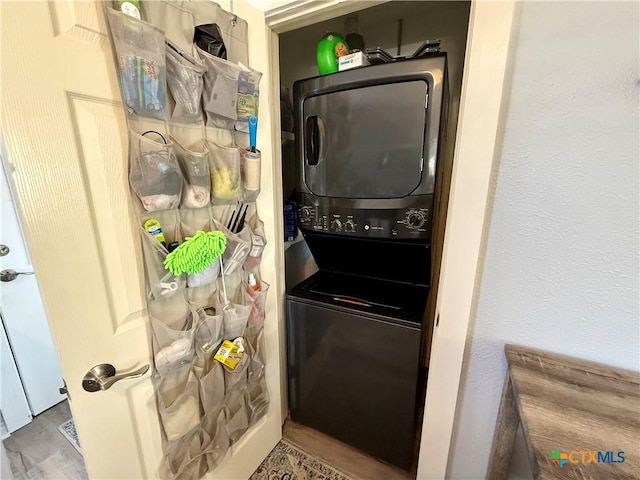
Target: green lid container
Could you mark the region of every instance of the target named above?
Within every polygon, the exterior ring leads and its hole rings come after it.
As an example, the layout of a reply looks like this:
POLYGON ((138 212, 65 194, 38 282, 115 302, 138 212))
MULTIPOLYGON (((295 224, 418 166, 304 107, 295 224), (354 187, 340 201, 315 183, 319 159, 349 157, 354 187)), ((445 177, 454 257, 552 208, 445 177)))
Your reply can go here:
POLYGON ((346 55, 349 53, 349 48, 347 43, 340 34, 333 32, 329 32, 324 35, 317 45, 317 63, 320 75, 324 75, 332 73, 338 72, 338 57, 346 55))

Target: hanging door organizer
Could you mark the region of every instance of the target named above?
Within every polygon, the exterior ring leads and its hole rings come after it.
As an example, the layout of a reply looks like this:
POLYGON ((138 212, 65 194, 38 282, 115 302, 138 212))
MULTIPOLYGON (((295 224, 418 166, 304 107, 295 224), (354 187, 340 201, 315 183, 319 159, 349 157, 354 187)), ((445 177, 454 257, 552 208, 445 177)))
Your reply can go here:
POLYGON ((144 260, 155 369, 152 377, 163 438, 164 459, 160 474, 166 479, 198 479, 219 465, 233 444, 267 412, 269 399, 264 376, 265 358, 263 331, 268 284, 260 278, 260 263, 266 237, 254 203, 260 191, 260 151, 248 148, 250 124, 255 124, 258 106, 258 85, 262 74, 248 67, 247 23, 210 1, 179 1, 157 0, 142 2, 140 19, 121 13, 109 2, 104 4, 129 131, 129 179, 139 227, 144 260), (203 26, 219 34, 224 44, 219 50, 206 52, 193 43, 196 27, 203 26))

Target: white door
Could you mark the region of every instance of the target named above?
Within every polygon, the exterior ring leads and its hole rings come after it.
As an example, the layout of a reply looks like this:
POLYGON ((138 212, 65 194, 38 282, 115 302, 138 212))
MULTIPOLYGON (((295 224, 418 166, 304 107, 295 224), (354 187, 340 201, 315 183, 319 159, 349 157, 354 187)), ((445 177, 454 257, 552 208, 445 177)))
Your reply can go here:
MULTIPOLYGON (((6 255, 0 257, 0 270, 8 269, 22 273, 11 281, 2 283, 0 287, 0 312, 15 364, 19 373, 31 414, 36 415, 67 398, 58 392, 63 385, 63 380, 33 268, 30 261, 6 175, 2 167, 0 183, 1 207, 2 211, 0 237, 0 243, 8 248, 6 255)), ((11 417, 11 407, 3 402, 0 406, 5 414, 5 419, 10 433, 24 425, 11 417)), ((5 376, 2 381, 3 392, 5 387, 5 376)), ((19 392, 15 392, 12 386, 12 394, 19 395, 19 392)), ((13 378, 8 375, 7 379, 13 378)))
MULTIPOLYGON (((91 478, 155 478, 162 454, 160 446, 160 429, 149 375, 133 380, 120 380, 108 391, 91 393, 82 390, 81 379, 90 368, 101 363, 111 363, 122 373, 152 362, 144 295, 144 277, 136 222, 131 205, 127 176, 125 121, 101 5, 97 2, 61 1, 0 2, 2 41, 2 128, 21 207, 25 233, 68 390, 88 472, 91 478)), ((274 210, 273 190, 276 183, 272 162, 271 88, 261 90, 259 140, 263 154, 262 194, 257 205, 267 231, 268 246, 263 257, 264 279, 273 286, 267 304, 265 335, 267 354, 266 378, 271 399, 269 414, 234 446, 231 457, 214 471, 212 478, 247 478, 281 437, 280 301, 282 289, 279 268, 281 256, 276 255, 276 225, 281 213, 274 210)), ((263 85, 271 85, 264 14, 241 2, 234 2, 237 14, 249 22, 250 63, 264 72, 263 85)))
POLYGON ((0 324, 0 411, 4 423, 4 427, 1 432, 2 437, 8 434, 15 431, 31 422, 32 416, 9 344, 5 329, 4 324, 0 324))

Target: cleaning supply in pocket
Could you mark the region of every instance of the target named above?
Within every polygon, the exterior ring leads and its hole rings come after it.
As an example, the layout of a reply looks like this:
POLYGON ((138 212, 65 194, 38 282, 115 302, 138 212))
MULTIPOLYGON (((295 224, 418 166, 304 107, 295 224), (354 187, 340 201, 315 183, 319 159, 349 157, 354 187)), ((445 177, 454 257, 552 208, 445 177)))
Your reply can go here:
POLYGON ((240 172, 236 169, 232 167, 223 167, 221 168, 215 168, 211 170, 211 189, 215 198, 227 200, 232 200, 239 197, 242 192, 242 184, 240 172))
POLYGON ((187 208, 202 208, 208 205, 210 198, 210 192, 209 188, 203 186, 195 185, 185 185, 183 193, 182 201, 183 205, 187 208))
POLYGON ((121 11, 121 12, 138 19, 141 19, 141 9, 139 0, 117 0, 117 9, 121 11))
POLYGON ((347 43, 340 34, 333 32, 329 32, 324 35, 322 39, 318 42, 316 54, 317 63, 320 75, 324 75, 332 73, 338 72, 338 58, 349 54, 349 47, 347 43))
POLYGON ((189 288, 193 288, 212 284, 218 277, 220 270, 219 257, 209 265, 199 272, 197 273, 187 275, 187 285, 189 288))
POLYGON ((254 273, 249 273, 248 278, 248 284, 250 289, 254 291, 258 291, 260 290, 260 286, 254 273))
POLYGON ((220 347, 214 357, 214 359, 218 361, 231 370, 235 369, 237 366, 242 364, 243 358, 245 357, 244 350, 243 339, 240 337, 231 342, 230 340, 225 340, 220 347))
POLYGON ((191 341, 186 338, 179 338, 157 352, 155 356, 155 362, 156 368, 161 370, 166 367, 183 363, 189 359, 191 350, 191 341))
POLYGON ((263 236, 256 234, 251 233, 251 248, 247 257, 245 261, 244 268, 246 270, 252 270, 258 266, 261 262, 261 258, 264 250, 265 244, 265 240, 263 236))
POLYGON ((160 224, 158 220, 154 218, 150 218, 143 223, 145 229, 150 235, 164 246, 167 246, 163 232, 160 224))
POLYGON ((254 153, 256 152, 257 138, 257 131, 258 117, 255 115, 249 115, 248 120, 249 127, 250 149, 251 152, 254 153))
POLYGON ((169 271, 175 275, 179 275, 183 273, 192 274, 200 272, 213 263, 225 251, 227 244, 227 240, 224 234, 219 231, 213 231, 207 232, 201 231, 197 231, 193 237, 186 237, 185 241, 173 251, 167 255, 164 261, 164 265, 169 271))
POLYGON ((168 210, 178 208, 180 201, 180 196, 176 195, 156 194, 158 195, 147 195, 140 198, 142 204, 145 209, 150 212, 162 210, 168 210))
POLYGON ((237 119, 235 125, 235 130, 245 133, 249 133, 251 126, 251 117, 255 117, 257 123, 257 118, 259 103, 259 83, 263 74, 246 66, 239 62, 241 70, 238 79, 237 108, 237 119))

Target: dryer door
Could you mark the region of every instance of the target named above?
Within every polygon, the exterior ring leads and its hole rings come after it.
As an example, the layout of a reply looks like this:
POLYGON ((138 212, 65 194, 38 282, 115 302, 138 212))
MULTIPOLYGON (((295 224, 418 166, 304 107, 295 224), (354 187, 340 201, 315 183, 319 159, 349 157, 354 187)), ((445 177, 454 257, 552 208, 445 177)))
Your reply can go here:
POLYGON ((382 84, 327 93, 307 98, 303 103, 304 181, 312 193, 319 196, 359 199, 374 199, 397 198, 409 195, 420 185, 423 172, 423 160, 428 84, 422 80, 382 84))

